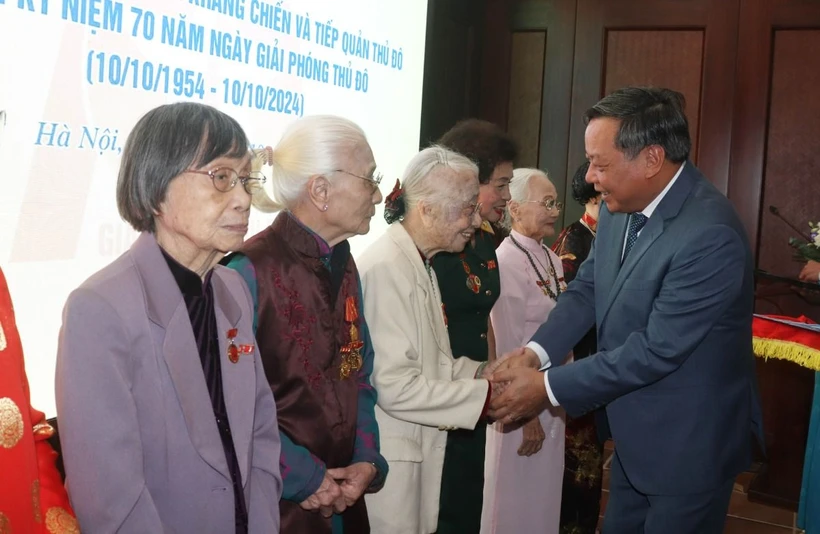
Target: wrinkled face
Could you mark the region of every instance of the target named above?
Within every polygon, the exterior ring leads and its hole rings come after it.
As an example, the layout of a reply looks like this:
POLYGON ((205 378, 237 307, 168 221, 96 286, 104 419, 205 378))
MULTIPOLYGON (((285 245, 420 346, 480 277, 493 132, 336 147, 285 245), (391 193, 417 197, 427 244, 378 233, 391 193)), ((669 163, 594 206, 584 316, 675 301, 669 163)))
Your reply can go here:
POLYGON ((469 172, 456 173, 449 168, 443 171, 451 174, 446 177, 436 178, 444 189, 440 198, 442 203, 433 206, 431 217, 427 227, 430 239, 438 249, 448 252, 461 252, 474 235, 476 230, 481 224, 480 210, 478 205, 479 191, 479 183, 476 175, 469 172))
POLYGON ((363 235, 369 232, 371 220, 375 213, 375 206, 382 202, 382 195, 378 187, 373 180, 377 168, 371 148, 366 142, 360 142, 338 162, 340 171, 333 174, 332 186, 328 199, 328 209, 325 214, 328 224, 339 229, 343 235, 363 235))
MULTIPOLYGON (((197 251, 205 255, 214 252, 225 254, 238 248, 243 242, 248 229, 249 210, 251 198, 240 181, 230 191, 222 192, 216 189, 210 176, 193 172, 184 172, 171 180, 155 220, 157 231, 164 234, 165 239, 173 240, 178 248, 197 251)), ((212 171, 218 169, 233 169, 240 176, 247 176, 251 169, 250 155, 240 158, 219 157, 194 171, 212 171)))
POLYGON ((479 202, 482 204, 481 215, 483 219, 493 223, 497 222, 502 218, 507 202, 511 199, 509 185, 513 175, 513 166, 512 162, 505 162, 496 166, 487 184, 480 184, 479 202))
POLYGON ((557 202, 557 189, 545 175, 539 174, 530 179, 528 188, 529 192, 526 201, 520 203, 512 201, 510 207, 512 213, 514 229, 522 234, 539 241, 545 237, 554 235, 555 231, 554 227, 560 212, 557 208, 547 209, 545 204, 557 202))
POLYGON ((602 198, 610 212, 635 212, 643 209, 647 206, 646 176, 646 148, 632 160, 628 160, 623 152, 616 147, 615 141, 621 121, 610 118, 597 118, 590 121, 585 132, 585 149, 590 165, 586 178, 587 182, 594 185, 595 189, 602 193, 602 198))

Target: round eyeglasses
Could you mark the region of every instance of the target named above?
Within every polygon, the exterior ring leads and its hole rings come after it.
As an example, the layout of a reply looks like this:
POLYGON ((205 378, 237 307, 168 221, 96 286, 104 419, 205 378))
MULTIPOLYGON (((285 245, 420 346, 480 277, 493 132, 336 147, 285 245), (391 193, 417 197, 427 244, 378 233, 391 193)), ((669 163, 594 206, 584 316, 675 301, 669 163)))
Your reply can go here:
POLYGON ((197 170, 189 169, 188 172, 209 176, 214 186, 218 191, 226 193, 230 191, 235 187, 237 183, 241 182, 245 190, 248 194, 252 194, 253 186, 260 186, 266 182, 266 178, 261 172, 255 171, 251 172, 244 176, 240 176, 238 172, 233 169, 225 167, 221 167, 211 170, 197 170))
POLYGON ((482 207, 482 203, 470 203, 462 205, 460 208, 456 205, 448 205, 447 208, 449 212, 452 216, 459 217, 466 217, 472 219, 475 215, 480 213, 482 207))
POLYGON ((367 177, 358 175, 342 169, 337 169, 332 172, 340 172, 358 178, 367 182, 370 184, 374 192, 379 186, 383 178, 382 174, 377 172, 374 170, 371 176, 367 177))
POLYGON ((537 201, 533 200, 529 201, 525 201, 522 203, 536 203, 541 205, 545 207, 549 211, 556 210, 554 211, 559 211, 563 209, 564 205, 562 202, 557 201, 553 199, 547 199, 549 200, 537 201))

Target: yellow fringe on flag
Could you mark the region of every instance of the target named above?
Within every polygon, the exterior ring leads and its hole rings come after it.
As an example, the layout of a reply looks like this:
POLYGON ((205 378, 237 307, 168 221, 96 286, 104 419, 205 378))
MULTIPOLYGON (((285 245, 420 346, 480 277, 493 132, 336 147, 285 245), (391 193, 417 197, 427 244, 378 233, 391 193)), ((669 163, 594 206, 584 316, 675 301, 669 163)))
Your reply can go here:
POLYGON ((816 371, 820 371, 820 351, 799 343, 754 337, 753 340, 753 350, 756 356, 766 359, 771 358, 775 358, 790 361, 799 365, 816 371))

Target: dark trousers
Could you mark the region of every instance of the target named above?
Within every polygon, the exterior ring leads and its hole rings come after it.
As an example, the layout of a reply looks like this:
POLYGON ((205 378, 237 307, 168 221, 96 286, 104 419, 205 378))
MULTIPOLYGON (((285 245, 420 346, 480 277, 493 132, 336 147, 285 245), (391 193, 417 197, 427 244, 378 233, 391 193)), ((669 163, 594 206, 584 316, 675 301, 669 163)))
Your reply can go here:
POLYGON ((439 514, 436 534, 479 534, 483 501, 485 444, 486 438, 486 424, 480 421, 474 430, 459 429, 448 433, 442 477, 439 514))
POLYGON ((639 492, 632 486, 624 472, 618 457, 616 448, 612 462, 610 480, 610 494, 605 513, 603 528, 603 534, 719 534, 723 532, 734 480, 730 479, 714 490, 702 493, 681 495, 646 495, 639 492))

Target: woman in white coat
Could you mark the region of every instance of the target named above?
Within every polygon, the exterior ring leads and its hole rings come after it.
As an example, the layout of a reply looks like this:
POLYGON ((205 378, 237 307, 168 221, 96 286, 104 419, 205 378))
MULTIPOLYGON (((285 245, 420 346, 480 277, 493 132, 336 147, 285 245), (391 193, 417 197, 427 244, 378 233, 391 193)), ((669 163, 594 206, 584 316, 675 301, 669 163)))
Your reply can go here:
POLYGON ((446 319, 435 274, 430 265, 431 258, 440 251, 460 252, 481 224, 479 213, 477 167, 466 158, 435 145, 422 151, 409 162, 402 181, 386 199, 386 218, 391 225, 383 236, 371 245, 358 262, 363 284, 365 317, 370 328, 375 354, 372 382, 378 393, 376 416, 380 428, 382 453, 389 463, 390 474, 382 491, 365 497, 373 534, 427 534, 436 530, 441 482, 447 431, 458 428, 472 429, 486 413, 491 392, 488 381, 480 378, 483 365, 466 357, 454 358, 449 344, 446 319))

